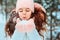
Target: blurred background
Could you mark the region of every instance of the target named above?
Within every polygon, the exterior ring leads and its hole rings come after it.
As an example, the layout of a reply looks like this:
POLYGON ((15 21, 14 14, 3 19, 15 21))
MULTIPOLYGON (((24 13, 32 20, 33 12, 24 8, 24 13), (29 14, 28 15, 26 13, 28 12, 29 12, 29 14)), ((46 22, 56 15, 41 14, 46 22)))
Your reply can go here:
MULTIPOLYGON (((50 40, 60 40, 60 0, 34 0, 34 1, 39 3, 46 9, 47 13, 46 12, 47 16, 47 22, 48 24, 46 26, 48 30, 47 34, 49 34, 45 37, 48 37, 45 39, 50 40)), ((7 19, 8 20, 10 12, 11 12, 11 10, 15 8, 16 4, 16 0, 0 0, 0 40, 4 40, 5 38, 5 31, 4 30, 7 19)))

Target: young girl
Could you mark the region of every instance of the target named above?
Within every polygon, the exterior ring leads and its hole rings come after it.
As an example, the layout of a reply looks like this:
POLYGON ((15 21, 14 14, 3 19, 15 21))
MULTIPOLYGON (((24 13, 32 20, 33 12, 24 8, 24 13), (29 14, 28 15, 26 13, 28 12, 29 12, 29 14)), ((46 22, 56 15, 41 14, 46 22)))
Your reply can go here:
MULTIPOLYGON (((16 10, 15 8, 11 13, 10 17, 7 23, 6 22, 5 30, 7 37, 9 36, 10 37, 10 40, 45 40, 44 33, 44 31, 46 31, 45 27, 43 27, 46 23, 46 12, 44 8, 39 4, 38 3, 34 3, 34 1, 32 0, 17 0, 16 6, 16 10)), ((8 40, 9 40, 9 39, 8 39, 8 40)))

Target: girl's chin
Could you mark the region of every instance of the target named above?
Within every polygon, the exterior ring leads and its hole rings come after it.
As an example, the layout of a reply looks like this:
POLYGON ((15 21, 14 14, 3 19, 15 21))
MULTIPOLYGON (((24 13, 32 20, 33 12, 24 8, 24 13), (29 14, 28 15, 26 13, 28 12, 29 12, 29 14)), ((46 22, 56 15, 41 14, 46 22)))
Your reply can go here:
POLYGON ((27 19, 21 19, 24 20, 29 20, 27 19))
POLYGON ((29 20, 31 18, 23 18, 20 20, 29 20))
POLYGON ((29 20, 29 18, 22 18, 22 20, 29 20))

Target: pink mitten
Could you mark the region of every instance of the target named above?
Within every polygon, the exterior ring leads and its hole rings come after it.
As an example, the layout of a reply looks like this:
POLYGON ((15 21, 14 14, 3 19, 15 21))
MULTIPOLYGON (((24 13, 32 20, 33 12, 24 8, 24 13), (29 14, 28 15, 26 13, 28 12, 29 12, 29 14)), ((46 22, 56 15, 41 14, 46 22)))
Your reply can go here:
POLYGON ((19 20, 21 21, 18 20, 16 26, 15 26, 18 31, 21 32, 28 32, 32 31, 35 27, 34 21, 33 18, 27 21, 28 20, 21 20, 23 21, 19 20))
POLYGON ((35 27, 34 21, 35 20, 31 19, 30 20, 29 19, 25 25, 26 25, 25 29, 27 33, 28 32, 32 31, 35 27))

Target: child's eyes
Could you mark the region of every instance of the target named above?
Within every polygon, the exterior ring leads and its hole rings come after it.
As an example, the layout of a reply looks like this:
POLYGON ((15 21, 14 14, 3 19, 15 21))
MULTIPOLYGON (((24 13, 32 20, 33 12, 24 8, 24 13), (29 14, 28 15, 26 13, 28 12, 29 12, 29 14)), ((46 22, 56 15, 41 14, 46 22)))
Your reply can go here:
POLYGON ((29 12, 30 10, 31 9, 26 9, 26 12, 29 12))
POLYGON ((23 9, 21 8, 20 7, 19 12, 23 12, 23 9))
POLYGON ((19 10, 19 12, 23 12, 23 10, 19 10))
POLYGON ((23 12, 24 11, 29 12, 31 10, 29 8, 25 9, 25 10, 20 8, 19 11, 19 12, 23 12))

